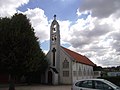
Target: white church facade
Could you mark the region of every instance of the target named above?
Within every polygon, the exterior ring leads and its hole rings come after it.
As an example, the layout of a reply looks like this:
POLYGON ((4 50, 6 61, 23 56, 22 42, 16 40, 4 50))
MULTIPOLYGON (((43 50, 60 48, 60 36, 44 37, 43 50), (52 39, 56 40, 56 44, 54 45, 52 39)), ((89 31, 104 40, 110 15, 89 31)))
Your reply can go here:
POLYGON ((93 73, 93 67, 96 65, 85 56, 79 54, 66 48, 61 46, 60 43, 60 31, 59 24, 56 19, 56 15, 54 15, 54 19, 51 24, 50 29, 50 49, 47 55, 47 59, 48 59, 49 66, 46 72, 45 77, 45 82, 49 84, 57 85, 58 84, 71 84, 76 80, 80 79, 93 78, 94 74, 93 76, 94 71, 93 73))

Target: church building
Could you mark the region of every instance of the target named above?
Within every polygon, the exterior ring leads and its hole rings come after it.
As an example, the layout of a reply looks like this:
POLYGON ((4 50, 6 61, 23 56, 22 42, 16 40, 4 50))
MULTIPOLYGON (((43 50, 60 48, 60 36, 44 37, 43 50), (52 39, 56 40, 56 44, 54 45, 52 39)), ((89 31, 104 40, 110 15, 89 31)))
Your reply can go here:
POLYGON ((62 84, 71 84, 76 80, 80 79, 93 78, 94 74, 93 76, 94 71, 93 73, 93 67, 96 65, 91 61, 87 58, 87 57, 77 53, 73 51, 61 46, 60 43, 60 28, 59 24, 56 19, 56 15, 54 15, 54 19, 51 24, 50 29, 50 49, 48 53, 47 52, 47 57, 49 65, 48 70, 47 70, 45 75, 46 81, 45 81, 46 83, 55 85, 62 84))

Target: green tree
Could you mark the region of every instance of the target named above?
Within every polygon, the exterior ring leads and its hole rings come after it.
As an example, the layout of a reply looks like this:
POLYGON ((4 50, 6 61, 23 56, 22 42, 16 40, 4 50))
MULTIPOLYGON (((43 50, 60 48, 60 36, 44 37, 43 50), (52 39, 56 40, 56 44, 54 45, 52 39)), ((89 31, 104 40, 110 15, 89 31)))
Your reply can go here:
POLYGON ((32 72, 40 72, 42 73, 47 67, 47 60, 45 60, 45 55, 41 49, 38 40, 37 42, 38 38, 36 37, 35 36, 34 29, 32 27, 29 20, 26 16, 27 15, 19 14, 15 14, 13 17, 9 18, 1 18, 0 21, 0 55, 0 69, 5 72, 7 72, 11 75, 12 79, 16 76, 15 75, 19 76, 25 74, 32 72))
POLYGON ((3 72, 8 72, 9 71, 7 67, 5 66, 8 66, 7 59, 8 61, 8 51, 7 53, 8 48, 8 44, 6 43, 8 40, 8 30, 10 30, 10 25, 9 27, 10 19, 8 18, 0 18, 0 71, 3 72))

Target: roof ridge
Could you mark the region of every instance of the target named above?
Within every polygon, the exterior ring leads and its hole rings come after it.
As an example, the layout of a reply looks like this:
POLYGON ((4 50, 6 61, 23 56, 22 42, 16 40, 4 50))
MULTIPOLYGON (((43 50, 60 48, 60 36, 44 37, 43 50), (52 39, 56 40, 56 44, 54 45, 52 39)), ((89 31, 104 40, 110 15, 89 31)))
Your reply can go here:
POLYGON ((81 56, 85 56, 86 57, 85 55, 82 55, 76 52, 66 48, 62 46, 62 48, 67 49, 68 50, 81 56))

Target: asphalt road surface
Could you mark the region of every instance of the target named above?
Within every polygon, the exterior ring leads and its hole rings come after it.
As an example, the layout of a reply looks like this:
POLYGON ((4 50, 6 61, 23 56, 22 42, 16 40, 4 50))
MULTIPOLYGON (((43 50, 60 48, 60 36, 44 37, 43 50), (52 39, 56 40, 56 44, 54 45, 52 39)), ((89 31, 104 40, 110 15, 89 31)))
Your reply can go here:
MULTIPOLYGON (((71 85, 59 85, 55 86, 45 85, 34 85, 32 86, 17 86, 16 85, 15 90, 71 90, 71 85)), ((3 87, 1 88, 0 89, 1 90, 8 90, 8 87, 3 87)))

